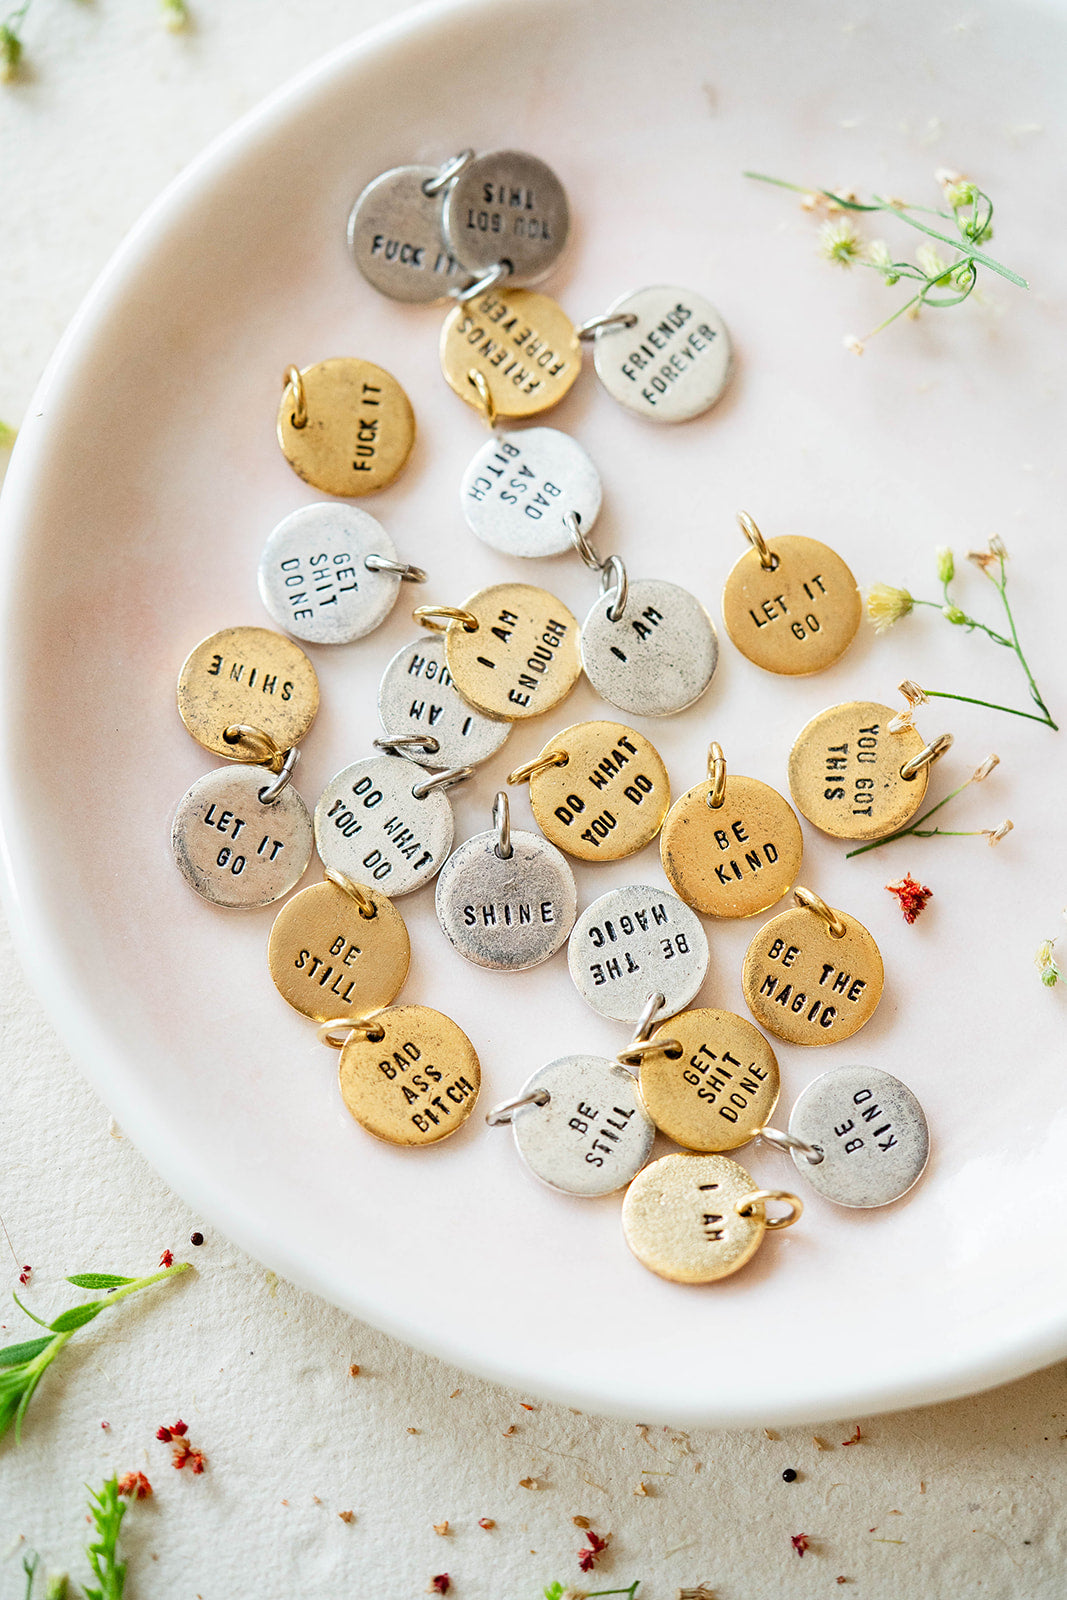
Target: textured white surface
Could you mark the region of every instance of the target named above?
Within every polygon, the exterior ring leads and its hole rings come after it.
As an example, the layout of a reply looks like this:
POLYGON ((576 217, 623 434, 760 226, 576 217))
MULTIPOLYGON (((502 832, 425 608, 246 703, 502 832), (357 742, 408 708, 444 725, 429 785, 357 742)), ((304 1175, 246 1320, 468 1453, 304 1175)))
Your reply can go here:
MULTIPOLYGON (((707 1582, 723 1600, 761 1600, 829 1591, 840 1573, 875 1600, 931 1596, 1059 1597, 1067 1549, 1061 1515, 1067 1386, 1061 1367, 983 1398, 869 1423, 857 1448, 839 1448, 853 1424, 818 1429, 833 1450, 816 1451, 808 1428, 782 1434, 677 1435, 582 1417, 465 1377, 282 1285, 210 1233, 199 1252, 185 1245, 196 1222, 125 1142, 108 1138, 108 1117, 57 1046, 6 945, 0 950, 3 1090, 0 1100, 0 1206, 21 1260, 33 1263, 32 1305, 61 1307, 63 1273, 80 1269, 147 1270, 165 1245, 195 1258, 200 1272, 117 1312, 111 1339, 98 1324, 79 1338, 39 1394, 21 1451, 0 1451, 0 1554, 18 1535, 79 1572, 83 1482, 143 1466, 158 1496, 128 1516, 131 1595, 329 1599, 346 1589, 391 1598, 422 1594, 431 1573, 450 1571, 458 1600, 526 1600, 552 1578, 578 1582, 576 1513, 615 1533, 604 1586, 642 1577, 646 1600, 672 1600, 679 1586, 707 1582), (172 1473, 154 1429, 181 1413, 211 1464, 201 1479, 172 1473), (798 1564, 788 1537, 806 1531, 811 1552, 798 1564), (802 1479, 785 1486, 779 1472, 792 1464, 802 1479), (440 1538, 431 1526, 447 1517, 455 1532, 440 1538)), ((37 0, 27 26, 28 80, 0 96, 0 144, 9 158, 0 170, 5 239, 0 330, 0 417, 17 422, 50 349, 98 269, 147 202, 206 140, 304 62, 399 7, 351 3, 201 5, 196 32, 176 39, 159 29, 151 0, 82 7, 37 0)), ((0 1594, 19 1593, 17 1554, 0 1567, 0 1594)), ((20 1313, 3 1316, 4 1338, 26 1336, 20 1313)), ((745 1352, 709 1349, 709 1360, 730 1366, 745 1352)), ((566 1318, 566 1304, 551 1304, 545 1318, 566 1318)))

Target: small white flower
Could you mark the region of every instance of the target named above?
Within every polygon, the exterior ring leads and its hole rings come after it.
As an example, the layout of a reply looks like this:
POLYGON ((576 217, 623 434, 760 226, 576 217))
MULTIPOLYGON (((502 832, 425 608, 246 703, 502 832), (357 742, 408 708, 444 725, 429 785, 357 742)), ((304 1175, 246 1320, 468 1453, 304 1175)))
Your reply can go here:
POLYGON ((999 827, 993 830, 985 830, 988 837, 990 846, 995 845, 1002 839, 1013 829, 1013 823, 1010 819, 1006 819, 999 827))
POLYGON ((994 753, 989 755, 974 772, 970 781, 976 783, 984 781, 1000 762, 999 756, 994 753))
POLYGON ((862 254, 862 244, 851 223, 845 220, 838 222, 825 222, 819 232, 819 250, 826 260, 848 267, 862 254))
POLYGON ((866 260, 872 265, 883 271, 891 267, 892 259, 889 249, 883 240, 879 239, 870 242, 866 247, 864 254, 866 260))
POLYGON ((918 264, 928 277, 936 282, 941 280, 949 271, 949 265, 941 256, 935 247, 929 244, 924 244, 916 251, 916 257, 918 264))
POLYGON ((873 585, 868 592, 866 605, 868 615, 878 632, 883 632, 911 611, 913 607, 913 599, 908 591, 879 583, 873 585))
POLYGON ((856 355, 863 355, 865 348, 863 342, 853 335, 844 336, 843 342, 845 349, 856 355))

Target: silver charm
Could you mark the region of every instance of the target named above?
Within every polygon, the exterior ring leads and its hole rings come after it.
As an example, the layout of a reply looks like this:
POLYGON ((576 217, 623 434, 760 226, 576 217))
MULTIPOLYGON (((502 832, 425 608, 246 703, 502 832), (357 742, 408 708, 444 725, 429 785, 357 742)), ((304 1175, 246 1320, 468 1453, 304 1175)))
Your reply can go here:
POLYGON ((554 428, 538 427, 494 434, 476 453, 463 476, 460 495, 463 514, 472 532, 485 543, 506 554, 523 557, 543 557, 559 554, 571 548, 571 536, 563 517, 577 514, 585 531, 595 522, 601 503, 601 483, 597 469, 584 449, 572 437, 554 428))
POLYGON ((277 779, 262 765, 232 765, 213 770, 193 784, 179 803, 172 827, 172 845, 179 870, 199 895, 217 905, 236 910, 268 905, 286 895, 304 874, 310 859, 313 841, 311 818, 301 797, 289 782, 295 760, 295 750, 277 779))
POLYGON ((357 508, 334 502, 319 502, 290 513, 273 531, 260 557, 258 580, 261 598, 272 619, 294 637, 317 644, 343 644, 359 638, 379 627, 393 609, 402 580, 425 581, 421 569, 400 563, 392 540, 374 517, 357 508))
POLYGON ((403 756, 385 755, 360 760, 342 770, 328 783, 316 807, 314 821, 315 843, 323 865, 393 898, 412 891, 435 875, 451 851, 454 832, 453 810, 444 789, 470 775, 470 767, 429 775, 403 756))
POLYGON ((717 402, 729 381, 732 359, 730 335, 717 310, 706 299, 683 288, 657 285, 622 296, 603 315, 585 324, 578 333, 594 341, 594 365, 598 377, 611 396, 639 416, 662 422, 683 422, 703 413, 717 402))
POLYGON ((409 303, 433 304, 448 300, 450 288, 465 281, 467 275, 444 243, 442 224, 443 192, 456 173, 474 156, 469 150, 440 169, 416 164, 387 170, 366 187, 355 202, 348 221, 348 239, 357 267, 373 287, 390 298, 409 303))
POLYGON ((436 912, 444 933, 458 953, 473 964, 495 970, 522 971, 551 958, 567 940, 575 920, 577 901, 574 877, 562 853, 538 835, 510 829, 508 796, 500 791, 494 804, 495 829, 475 835, 459 846, 441 870, 436 886, 436 912))
POLYGON ((789 1119, 789 1138, 804 1147, 789 1149, 798 1171, 819 1193, 842 1206, 868 1208, 886 1205, 903 1196, 921 1177, 929 1156, 929 1133, 925 1114, 915 1095, 903 1082, 882 1070, 860 1066, 842 1066, 826 1072, 812 1082, 799 1097, 789 1119))
POLYGON ((619 1063, 594 1056, 576 1055, 559 1058, 536 1071, 523 1085, 520 1095, 489 1113, 490 1126, 510 1120, 518 1153, 537 1178, 557 1190, 584 1197, 607 1195, 627 1185, 648 1162, 656 1130, 642 1103, 636 1079, 619 1063))
POLYGON ((637 1022, 652 991, 664 995, 663 1016, 671 1016, 686 1006, 699 990, 706 974, 709 956, 707 938, 698 916, 670 890, 642 884, 611 890, 590 905, 577 920, 568 947, 568 961, 572 979, 584 1000, 601 1015, 625 1022, 637 1022))
POLYGON ((378 691, 378 716, 384 730, 391 737, 422 735, 437 742, 435 749, 418 758, 422 764, 437 767, 480 764, 498 751, 509 735, 513 724, 485 717, 461 700, 446 663, 444 635, 426 633, 398 651, 386 667, 378 691))
POLYGON ((718 653, 717 633, 703 605, 688 591, 668 581, 642 579, 629 581, 617 556, 605 564, 602 580, 603 592, 586 617, 581 633, 581 651, 584 670, 592 685, 605 700, 631 715, 670 716, 692 704, 706 690, 716 669, 718 653))
POLYGON ((565 191, 553 171, 539 159, 521 151, 499 150, 476 156, 454 179, 445 197, 442 219, 445 237, 453 255, 471 272, 483 274, 500 262, 508 266, 511 283, 533 283, 546 276, 565 247, 569 226, 569 211, 565 191))

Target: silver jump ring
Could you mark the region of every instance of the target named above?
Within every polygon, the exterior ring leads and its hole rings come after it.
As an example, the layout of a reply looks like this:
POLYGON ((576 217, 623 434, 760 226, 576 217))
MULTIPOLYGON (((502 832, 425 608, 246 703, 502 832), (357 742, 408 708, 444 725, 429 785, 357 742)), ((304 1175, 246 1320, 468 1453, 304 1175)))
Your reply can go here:
POLYGON ((365 557, 364 564, 366 570, 396 574, 404 581, 421 583, 427 581, 427 575, 424 569, 411 564, 399 562, 372 552, 365 557))
POLYGON ((474 766, 467 765, 446 770, 438 773, 413 786, 411 793, 417 799, 423 799, 434 789, 447 789, 471 777, 474 772, 474 766))
POLYGON ((573 546, 586 566, 593 571, 602 572, 605 564, 599 557, 582 530, 580 514, 572 511, 563 515, 563 522, 567 529, 573 546))
POLYGON ((617 1054, 616 1061, 625 1068, 640 1067, 647 1056, 661 1054, 665 1054, 671 1059, 677 1059, 683 1054, 683 1047, 677 1039, 667 1038, 665 1039, 633 1044, 617 1054))
POLYGON ((485 1120, 488 1126, 493 1127, 511 1122, 514 1111, 529 1105, 543 1106, 549 1103, 551 1097, 548 1090, 542 1088, 499 1104, 486 1113, 485 1120))
POLYGON ((274 805, 291 781, 300 752, 294 745, 287 751, 282 765, 276 778, 258 791, 259 802, 265 806, 274 805))
POLYGON ((824 1153, 821 1147, 810 1144, 786 1132, 769 1127, 764 1127, 756 1130, 756 1135, 784 1153, 797 1152, 804 1155, 811 1165, 819 1165, 824 1159, 824 1153))
POLYGON ((423 193, 430 197, 439 193, 451 183, 466 167, 474 158, 474 150, 468 148, 451 158, 442 165, 434 177, 425 180, 422 186, 423 193))
POLYGON ((615 590, 615 596, 607 611, 607 619, 613 623, 619 622, 624 614, 628 597, 628 580, 625 566, 620 557, 612 554, 603 564, 601 578, 601 596, 608 594, 611 590, 615 590))
POLYGON ((912 781, 922 769, 933 765, 953 745, 953 735, 944 733, 927 745, 914 757, 900 768, 900 777, 906 781, 912 781))
POLYGON ((655 1020, 666 1004, 665 997, 662 993, 651 993, 639 1015, 631 1044, 636 1045, 646 1043, 650 1038, 656 1024, 655 1020))
POLYGON ((418 761, 416 756, 408 754, 417 750, 427 755, 437 754, 440 748, 439 742, 436 737, 428 734, 406 736, 380 737, 373 740, 373 747, 387 753, 404 756, 408 759, 418 761))
POLYGON ((611 329, 632 328, 639 320, 634 312, 613 312, 594 317, 584 322, 575 329, 577 337, 582 340, 594 340, 601 331, 611 329))
POLYGON ((498 791, 494 799, 493 808, 493 821, 498 834, 498 841, 496 845, 496 853, 499 858, 507 860, 513 857, 513 847, 511 841, 509 797, 505 791, 498 791))
POLYGON ((499 261, 485 273, 462 288, 455 288, 450 291, 450 297, 460 303, 466 303, 483 292, 487 292, 509 277, 511 270, 505 261, 499 261))

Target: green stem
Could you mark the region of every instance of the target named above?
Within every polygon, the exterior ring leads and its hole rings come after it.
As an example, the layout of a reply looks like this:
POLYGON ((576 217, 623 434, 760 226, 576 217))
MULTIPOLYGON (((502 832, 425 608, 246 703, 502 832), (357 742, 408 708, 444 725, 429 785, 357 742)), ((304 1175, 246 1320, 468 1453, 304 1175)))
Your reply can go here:
POLYGON ((863 336, 863 342, 867 341, 890 325, 907 312, 914 306, 922 301, 924 295, 920 291, 910 299, 901 304, 901 306, 869 332, 863 336))
POLYGON ((917 833, 924 823, 965 789, 974 779, 968 779, 964 784, 947 795, 907 827, 897 830, 881 839, 868 842, 846 853, 846 859, 850 858, 907 836, 917 833))
POLYGON ((600 1591, 591 1591, 587 1592, 587 1600, 593 1600, 593 1597, 599 1596, 620 1595, 626 1595, 630 1596, 630 1600, 634 1599, 640 1580, 635 1580, 628 1588, 622 1589, 615 1589, 600 1591))
MULTIPOLYGON (((1004 647, 1010 649, 1014 648, 1012 640, 1000 634, 978 620, 963 613, 963 621, 953 626, 963 626, 969 629, 976 629, 983 632, 995 642, 1004 647)), ((926 606, 937 610, 944 616, 944 606, 940 603, 912 597, 913 604, 926 606)), ((948 604, 954 607, 954 603, 949 599, 948 604)))
POLYGON ((191 1262, 179 1262, 152 1274, 135 1280, 124 1286, 107 1292, 105 1299, 110 1304, 153 1284, 191 1269, 191 1262))
MULTIPOLYGON (((1006 714, 1010 714, 1048 726, 1054 731, 1059 731, 1058 726, 1047 712, 1042 716, 1019 709, 1005 706, 980 699, 947 692, 924 689, 927 698, 945 698, 997 710, 1006 714)), ((1038 697, 1038 704, 1043 704, 1038 697)))
POLYGON ((1044 714, 1045 719, 1052 728, 1056 730, 1056 725, 1052 719, 1047 707, 1041 696, 1028 663, 1022 651, 1013 614, 1006 593, 1006 578, 1004 568, 1004 556, 999 557, 1000 572, 1000 582, 996 584, 1010 625, 1012 645, 1027 677, 1032 697, 1044 714))

